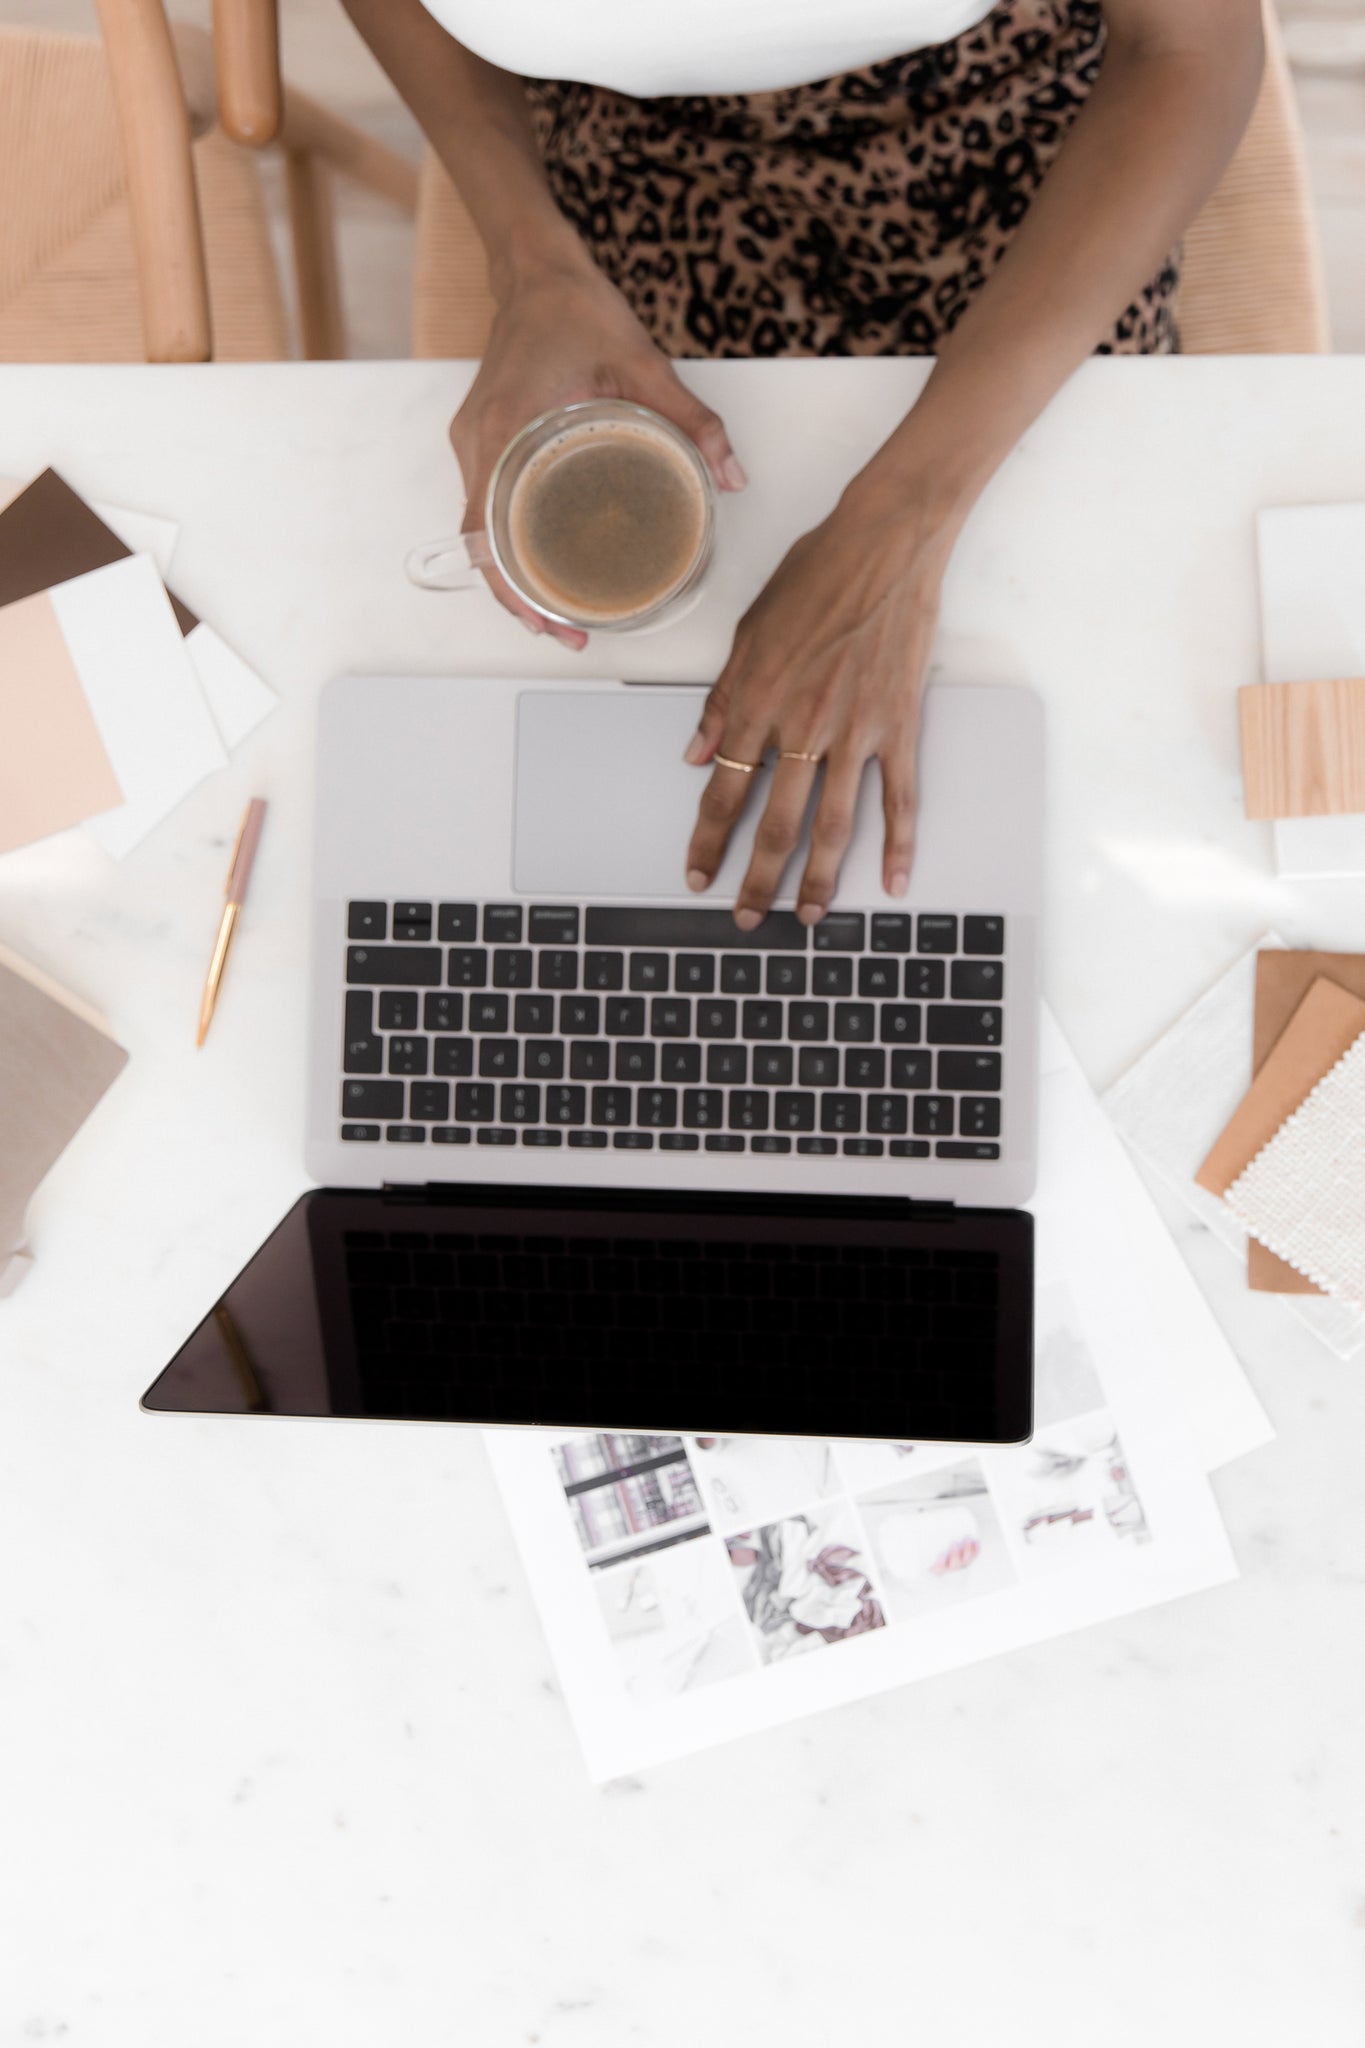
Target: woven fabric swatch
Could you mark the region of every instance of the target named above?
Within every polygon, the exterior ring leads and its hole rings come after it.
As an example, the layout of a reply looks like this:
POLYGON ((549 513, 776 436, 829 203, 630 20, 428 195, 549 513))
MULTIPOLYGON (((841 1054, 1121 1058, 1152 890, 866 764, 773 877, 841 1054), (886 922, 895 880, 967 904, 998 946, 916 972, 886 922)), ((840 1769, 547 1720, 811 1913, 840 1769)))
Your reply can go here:
POLYGON ((1286 1261, 1339 1299, 1365 1307, 1365 1036, 1363 1032, 1225 1192, 1225 1200, 1247 1229, 1286 1261))

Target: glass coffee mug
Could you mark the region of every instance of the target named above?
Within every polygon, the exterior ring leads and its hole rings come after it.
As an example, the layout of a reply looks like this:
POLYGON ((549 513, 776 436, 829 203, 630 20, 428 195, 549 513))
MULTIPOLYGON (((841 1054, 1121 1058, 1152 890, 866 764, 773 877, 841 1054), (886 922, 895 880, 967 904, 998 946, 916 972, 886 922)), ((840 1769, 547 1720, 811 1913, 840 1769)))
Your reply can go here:
POLYGON ((422 588, 449 591, 481 587, 485 568, 495 567, 524 602, 552 622, 590 631, 637 631, 671 624, 696 602, 711 554, 715 519, 715 491, 703 458, 690 437, 651 409, 625 400, 593 399, 559 407, 530 421, 503 450, 488 481, 483 529, 428 543, 407 557, 407 575, 422 588))

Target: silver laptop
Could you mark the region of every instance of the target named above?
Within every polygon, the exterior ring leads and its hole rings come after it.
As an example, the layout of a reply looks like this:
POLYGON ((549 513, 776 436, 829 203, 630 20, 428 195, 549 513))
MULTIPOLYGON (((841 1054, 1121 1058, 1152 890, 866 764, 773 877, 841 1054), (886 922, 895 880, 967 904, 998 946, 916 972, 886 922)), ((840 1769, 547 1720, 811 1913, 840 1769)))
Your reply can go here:
POLYGON ((306 1165, 323 1185, 360 1187, 444 1182, 894 1197, 1000 1210, 1026 1200, 1035 1177, 1042 779, 1042 704, 1025 688, 937 686, 926 693, 920 755, 921 802, 909 899, 884 894, 879 770, 869 767, 834 909, 810 931, 793 914, 806 843, 794 854, 774 909, 754 933, 741 933, 730 915, 771 770, 756 773, 749 806, 711 891, 698 898, 683 883, 683 860, 706 774, 681 761, 702 701, 697 687, 346 676, 325 691, 319 736, 306 1165))

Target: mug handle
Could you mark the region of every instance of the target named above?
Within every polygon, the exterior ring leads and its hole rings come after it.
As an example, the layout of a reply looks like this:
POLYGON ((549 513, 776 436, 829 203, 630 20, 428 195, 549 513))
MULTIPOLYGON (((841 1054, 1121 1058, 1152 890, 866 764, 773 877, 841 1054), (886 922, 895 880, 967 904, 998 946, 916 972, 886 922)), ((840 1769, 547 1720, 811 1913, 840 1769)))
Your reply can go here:
POLYGON ((408 577, 418 587, 431 590, 452 591, 485 587, 484 570, 494 564, 486 530, 477 530, 431 541, 413 549, 406 558, 405 566, 408 577))

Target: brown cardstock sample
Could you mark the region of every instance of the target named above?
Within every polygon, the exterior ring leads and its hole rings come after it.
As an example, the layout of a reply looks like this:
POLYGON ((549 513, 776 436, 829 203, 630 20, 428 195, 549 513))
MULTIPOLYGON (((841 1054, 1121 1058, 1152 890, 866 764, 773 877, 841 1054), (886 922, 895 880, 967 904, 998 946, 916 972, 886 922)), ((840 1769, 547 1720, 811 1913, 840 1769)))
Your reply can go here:
POLYGON ((1220 1197, 1365 1028, 1365 1002, 1324 977, 1318 977, 1253 1078, 1251 1087, 1194 1177, 1198 1184, 1220 1197))
POLYGON ((1365 676, 1327 680, 1247 685, 1238 692, 1245 814, 1249 820, 1365 813, 1365 676))
POLYGON ((30 843, 121 805, 125 799, 86 697, 50 597, 42 592, 0 609, 0 853, 30 843))
MULTIPOLYGON (((1317 977, 1324 977, 1359 998, 1365 999, 1365 955, 1290 950, 1264 950, 1257 955, 1253 1043, 1253 1071, 1258 1072, 1287 1026, 1302 999, 1317 977)), ((1289 1293, 1318 1293, 1323 1291, 1253 1238, 1248 1245, 1248 1283, 1254 1290, 1289 1293)))
MULTIPOLYGON (((0 607, 126 557, 133 553, 53 469, 47 469, 0 509, 0 607)), ((200 620, 169 590, 168 594, 183 637, 189 635, 200 620)))

